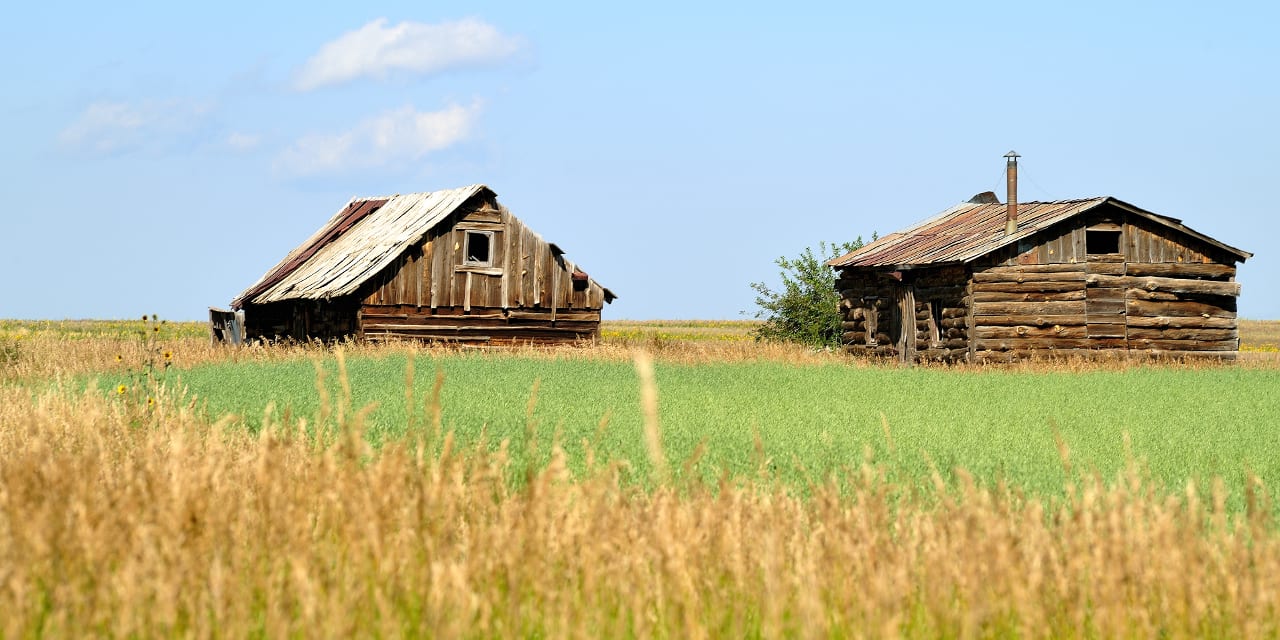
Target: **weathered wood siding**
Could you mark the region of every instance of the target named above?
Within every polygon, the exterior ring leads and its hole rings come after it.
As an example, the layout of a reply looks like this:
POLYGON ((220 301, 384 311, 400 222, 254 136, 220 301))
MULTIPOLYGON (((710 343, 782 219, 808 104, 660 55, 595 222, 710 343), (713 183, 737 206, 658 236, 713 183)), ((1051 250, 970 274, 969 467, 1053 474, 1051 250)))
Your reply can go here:
POLYGON ((967 317, 969 300, 964 267, 951 266, 900 273, 901 280, 887 272, 868 269, 845 269, 836 283, 841 295, 842 336, 846 351, 850 353, 894 357, 912 361, 919 360, 950 362, 965 359, 969 346, 967 317))
POLYGON ((1142 352, 1157 355, 1233 358, 1240 348, 1235 309, 1240 287, 1235 280, 1235 259, 1215 247, 1118 210, 1104 210, 1064 222, 987 256, 966 267, 920 267, 893 272, 883 268, 845 268, 837 279, 847 352, 897 357, 909 361, 1004 361, 1047 355, 1142 352), (1114 251, 1090 253, 1089 231, 1119 234, 1114 251), (914 339, 903 339, 899 328, 900 318, 914 316, 914 339))
POLYGON ((488 200, 456 212, 457 219, 442 225, 366 285, 368 292, 361 298, 360 329, 363 336, 374 340, 394 337, 494 343, 543 342, 569 342, 598 336, 600 315, 606 294, 602 287, 582 274, 575 280, 575 266, 504 208, 488 200), (490 255, 486 265, 467 264, 465 253, 467 232, 491 234, 490 255))
POLYGON ((1219 249, 1189 237, 1173 237, 1169 229, 1155 224, 1144 218, 1128 215, 1120 211, 1109 211, 1105 209, 1049 228, 993 254, 978 264, 1032 265, 1084 263, 1088 261, 1087 234, 1089 229, 1104 226, 1123 231, 1120 252, 1125 262, 1160 263, 1204 263, 1235 264, 1234 260, 1219 249))
POLYGON ((1154 355, 1234 357, 1239 347, 1235 313, 1239 284, 1234 282, 1235 261, 1220 250, 1191 238, 1171 236, 1169 230, 1140 217, 1101 212, 1046 231, 990 257, 986 265, 975 265, 972 272, 973 304, 972 357, 976 360, 1008 360, 1033 356, 1098 351, 1148 352, 1154 355), (1121 233, 1115 253, 1088 253, 1087 235, 1090 229, 1121 233))

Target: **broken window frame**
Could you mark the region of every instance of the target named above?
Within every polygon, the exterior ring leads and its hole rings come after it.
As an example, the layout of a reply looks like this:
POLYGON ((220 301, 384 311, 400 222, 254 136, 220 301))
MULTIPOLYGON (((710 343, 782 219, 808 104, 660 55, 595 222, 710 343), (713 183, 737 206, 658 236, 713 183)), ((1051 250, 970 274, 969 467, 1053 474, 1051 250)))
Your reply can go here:
POLYGON ((472 266, 488 267, 493 266, 494 260, 494 231, 472 230, 464 230, 463 255, 464 256, 463 265, 472 266), (477 237, 484 237, 486 257, 482 260, 474 257, 472 241, 477 237))

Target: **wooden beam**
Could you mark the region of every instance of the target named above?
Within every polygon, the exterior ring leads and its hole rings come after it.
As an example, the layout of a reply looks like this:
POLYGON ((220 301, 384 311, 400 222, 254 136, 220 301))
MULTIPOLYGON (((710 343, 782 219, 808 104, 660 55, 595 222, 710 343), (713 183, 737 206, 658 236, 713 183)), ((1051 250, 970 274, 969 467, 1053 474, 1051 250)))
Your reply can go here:
POLYGON ((1168 316, 1155 316, 1149 317, 1130 315, 1127 322, 1130 327, 1145 328, 1151 327, 1156 328, 1184 328, 1207 329, 1236 329, 1237 321, 1234 317, 1230 318, 1205 317, 1198 315, 1186 317, 1168 316))
POLYGON ((1190 301, 1162 302, 1131 299, 1128 303, 1128 314, 1130 318, 1141 316, 1162 316, 1181 317, 1200 316, 1208 318, 1236 318, 1236 310, 1227 310, 1215 305, 1190 301))
POLYGON ((1087 338, 1085 327, 1080 325, 1058 325, 1047 327, 1039 327, 1020 325, 1003 327, 995 326, 983 326, 974 328, 973 332, 976 338, 981 339, 1036 338, 1087 338))
POLYGON ((1083 326, 1085 322, 1085 317, 1082 312, 1078 314, 1060 314, 1056 315, 1046 314, 1039 315, 1013 314, 994 316, 975 316, 976 326, 1035 326, 1040 327, 1063 326, 1083 326))
POLYGON ((1179 278, 1151 277, 1131 278, 1128 281, 1129 286, 1135 288, 1153 292, 1157 291, 1186 294, 1202 294, 1234 297, 1240 295, 1240 284, 1236 282, 1228 282, 1179 278))
POLYGON ((1057 292, 1038 292, 1016 293, 992 292, 974 292, 972 301, 978 303, 1001 302, 1045 302, 1086 300, 1086 294, 1084 288, 1075 291, 1057 292))
POLYGON ((1233 265, 1195 263, 1146 263, 1130 262, 1128 266, 1127 273, 1132 276, 1145 276, 1183 278, 1200 278, 1216 280, 1224 280, 1234 277, 1237 268, 1233 265))
MULTIPOLYGON (((989 302, 974 302, 973 307, 975 316, 1034 315, 1052 315, 1085 314, 1085 301, 1066 301, 1064 302, 1007 302, 1003 303, 989 302)), ((983 324, 984 322, 980 320, 976 324, 983 324)))
POLYGON ((1084 281, 1087 275, 1082 270, 1077 272, 1057 272, 1045 273, 1029 272, 1025 273, 1005 272, 974 272, 973 277, 973 282, 978 283, 1014 282, 1018 283, 1027 282, 1065 282, 1084 281))
POLYGON ((1083 273, 1085 266, 1083 263, 1063 263, 1061 264, 1025 265, 1005 266, 995 266, 984 269, 977 273, 1069 273, 1076 272, 1083 273))
POLYGON ((1238 331, 1234 329, 1204 328, 1150 328, 1128 327, 1128 337, 1132 340, 1184 340, 1211 341, 1234 340, 1238 338, 1238 331))
POLYGON ((1013 282, 1007 281, 974 283, 973 288, 973 293, 1048 293, 1078 291, 1083 291, 1084 287, 1081 281, 1078 279, 1070 281, 1047 281, 1025 282, 1013 282))

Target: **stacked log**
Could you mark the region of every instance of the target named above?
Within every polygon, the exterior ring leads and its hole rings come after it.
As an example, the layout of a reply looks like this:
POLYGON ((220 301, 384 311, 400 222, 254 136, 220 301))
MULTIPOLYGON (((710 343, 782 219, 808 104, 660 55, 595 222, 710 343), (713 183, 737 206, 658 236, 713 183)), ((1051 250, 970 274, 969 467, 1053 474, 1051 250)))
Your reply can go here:
POLYGON ((1129 263, 1122 283, 1127 289, 1126 309, 1128 317, 1129 348, 1174 355, 1204 354, 1232 358, 1240 347, 1236 315, 1240 284, 1234 281, 1235 265, 1170 263, 1129 263))
POLYGON ((966 270, 955 266, 911 272, 904 282, 885 273, 866 270, 843 270, 836 283, 841 297, 842 335, 845 350, 853 354, 898 357, 897 321, 905 324, 901 328, 912 341, 917 358, 938 361, 955 361, 965 359, 968 350, 966 270), (914 307, 906 313, 898 308, 899 292, 903 286, 913 287, 914 307))
POLYGON ((1214 264, 1150 263, 1076 264, 993 266, 975 272, 972 279, 973 349, 976 361, 1003 360, 1031 355, 1060 354, 1106 350, 1150 352, 1155 355, 1234 355, 1239 346, 1236 318, 1236 300, 1241 286, 1232 280, 1235 266, 1214 264))
POLYGON ((1085 321, 1085 265, 1081 264, 995 266, 976 271, 972 278, 973 327, 971 331, 974 355, 978 359, 992 359, 991 352, 1014 354, 1025 352, 1069 350, 1087 348, 1085 321))
POLYGON ((892 342, 885 332, 888 327, 882 326, 882 319, 888 319, 890 297, 892 293, 891 286, 876 277, 874 273, 867 271, 844 270, 835 283, 841 297, 839 307, 842 318, 842 343, 846 352, 856 355, 893 355, 892 342))

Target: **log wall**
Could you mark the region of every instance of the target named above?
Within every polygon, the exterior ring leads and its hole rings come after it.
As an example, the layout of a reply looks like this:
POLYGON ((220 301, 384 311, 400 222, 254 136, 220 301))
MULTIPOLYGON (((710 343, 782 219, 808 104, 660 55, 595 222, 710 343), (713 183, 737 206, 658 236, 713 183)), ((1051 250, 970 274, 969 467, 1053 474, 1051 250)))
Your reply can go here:
POLYGON ((1055 224, 964 266, 937 267, 912 265, 893 272, 890 268, 847 268, 838 277, 846 351, 908 360, 969 361, 1006 360, 1053 354, 1146 353, 1154 355, 1236 357, 1239 345, 1235 306, 1241 287, 1234 281, 1238 257, 1213 245, 1115 207, 1105 207, 1055 224), (898 330, 904 317, 908 336, 898 330), (1101 242, 1108 234, 1117 234, 1111 242, 1101 242))
POLYGON ((973 358, 978 361, 993 360, 1004 361, 1038 355, 1073 354, 1099 351, 1146 352, 1153 355, 1234 357, 1239 347, 1236 319, 1236 299, 1240 290, 1233 265, 1137 262, 1131 263, 1098 257, 1081 264, 994 266, 975 269, 972 278, 973 302, 973 358))
POLYGON ((967 314, 969 301, 964 267, 941 267, 903 273, 901 281, 884 272, 845 269, 836 282, 841 295, 842 338, 846 352, 857 355, 871 355, 914 360, 949 362, 964 360, 969 348, 967 314))

